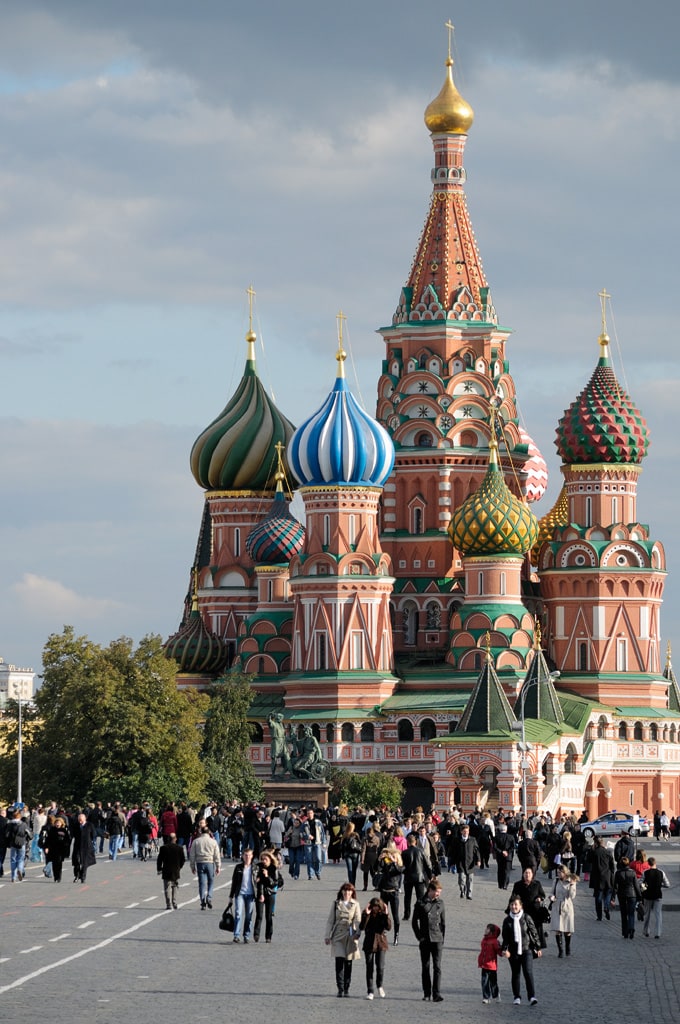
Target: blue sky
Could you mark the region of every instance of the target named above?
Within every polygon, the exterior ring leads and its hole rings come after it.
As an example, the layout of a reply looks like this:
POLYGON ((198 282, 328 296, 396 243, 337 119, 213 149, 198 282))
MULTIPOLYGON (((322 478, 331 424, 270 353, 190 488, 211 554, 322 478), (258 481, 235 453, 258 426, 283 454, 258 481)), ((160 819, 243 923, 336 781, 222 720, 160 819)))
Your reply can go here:
POLYGON ((653 442, 639 486, 638 516, 665 545, 671 570, 662 619, 664 638, 673 640, 678 609, 677 465, 674 416, 679 372, 675 334, 680 140, 679 9, 669 0, 645 5, 645 24, 663 25, 663 32, 640 32, 640 8, 624 0, 576 2, 561 10, 541 2, 491 0, 465 10, 434 0, 417 10, 400 0, 330 5, 306 2, 233 5, 211 0, 191 5, 175 0, 3 4, 0 49, 0 467, 4 501, 0 525, 1 609, 0 656, 38 669, 45 637, 68 623, 98 641, 177 629, 200 522, 202 495, 188 469, 191 442, 224 405, 243 371, 249 283, 257 290, 258 368, 281 408, 296 424, 317 407, 334 381, 335 315, 342 307, 358 380, 350 383, 372 413, 383 350, 375 328, 390 322, 421 230, 430 194, 431 144, 421 116, 443 81, 447 18, 455 22, 455 80, 476 114, 465 153, 472 220, 500 319, 515 330, 507 346, 524 424, 550 462, 550 490, 536 512, 547 512, 561 485, 553 441, 557 419, 588 380, 598 356, 599 291, 604 285, 613 296, 609 331, 618 374, 649 421, 653 442))

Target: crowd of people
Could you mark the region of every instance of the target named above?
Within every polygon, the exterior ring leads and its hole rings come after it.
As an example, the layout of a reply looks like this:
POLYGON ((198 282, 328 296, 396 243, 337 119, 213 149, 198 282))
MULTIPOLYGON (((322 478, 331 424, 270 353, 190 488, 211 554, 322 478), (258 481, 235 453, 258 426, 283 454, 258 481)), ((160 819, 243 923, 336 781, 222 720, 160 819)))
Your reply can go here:
MULTIPOLYGON (((229 900, 219 925, 233 931, 233 943, 259 942, 263 928, 265 943, 272 943, 277 895, 283 887, 285 870, 292 882, 320 880, 324 864, 343 864, 347 876, 331 905, 324 935, 334 960, 337 997, 349 996, 354 961, 365 958, 367 999, 385 998, 386 952, 399 943, 400 925, 410 921, 420 951, 423 1000, 441 1001, 441 965, 446 926, 441 877, 447 872, 455 875, 460 899, 475 900, 475 872, 495 869, 498 890, 509 891, 503 920, 485 924, 478 957, 483 1003, 499 999, 498 958, 509 959, 513 1001, 520 1004, 522 977, 530 1006, 537 1003, 532 964, 547 949, 548 929, 554 934, 558 958, 572 956, 575 927, 575 899, 582 879, 592 891, 596 921, 610 920, 612 907, 619 906, 622 937, 633 940, 638 922, 645 936, 662 937, 662 890, 670 885, 665 874, 628 833, 613 845, 598 837, 589 841, 581 827, 588 817, 535 815, 525 818, 509 811, 462 813, 462 809, 409 815, 387 810, 299 808, 211 803, 200 809, 169 802, 156 815, 146 802, 130 806, 93 802, 68 813, 57 805, 0 809, 0 876, 9 851, 11 882, 24 881, 26 859, 42 862, 44 876, 61 883, 63 863, 70 858, 74 881, 82 884, 108 840, 108 858, 115 861, 124 846, 141 862, 155 858, 168 910, 176 910, 181 871, 187 862, 197 881, 201 912, 213 910, 214 881, 228 859, 234 863, 229 900), (356 892, 373 892, 363 911, 356 892), (510 888, 516 860, 522 873, 510 888)), ((665 839, 661 814, 654 839, 665 839)))

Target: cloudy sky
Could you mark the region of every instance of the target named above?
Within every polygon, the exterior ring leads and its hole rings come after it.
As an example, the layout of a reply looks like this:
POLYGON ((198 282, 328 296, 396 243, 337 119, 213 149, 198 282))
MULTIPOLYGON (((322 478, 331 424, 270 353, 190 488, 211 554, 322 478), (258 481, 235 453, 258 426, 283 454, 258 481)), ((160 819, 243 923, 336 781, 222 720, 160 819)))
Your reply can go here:
POLYGON ((341 4, 272 0, 237 5, 216 0, 0 0, 0 476, 3 500, 0 521, 0 657, 38 670, 45 637, 68 623, 102 643, 121 635, 171 634, 178 625, 201 516, 202 493, 188 472, 192 440, 224 405, 243 372, 248 284, 255 286, 259 370, 282 410, 296 423, 315 408, 333 384, 337 310, 345 311, 357 393, 372 412, 383 349, 375 328, 390 322, 420 233, 430 194, 431 145, 421 114, 443 83, 447 18, 455 22, 456 83, 476 112, 465 155, 471 215, 500 320, 515 330, 507 348, 525 425, 549 460, 552 485, 537 514, 547 511, 561 486, 553 439, 557 419, 589 378, 598 355, 599 289, 613 294, 609 328, 617 372, 650 422, 653 441, 639 488, 638 515, 665 544, 671 571, 663 617, 663 640, 673 639, 679 607, 676 422, 679 359, 675 328, 680 224, 676 189, 680 159, 680 8, 674 0, 575 0, 567 7, 538 0, 495 0, 465 5, 429 0, 417 7, 402 0, 346 0, 341 4))

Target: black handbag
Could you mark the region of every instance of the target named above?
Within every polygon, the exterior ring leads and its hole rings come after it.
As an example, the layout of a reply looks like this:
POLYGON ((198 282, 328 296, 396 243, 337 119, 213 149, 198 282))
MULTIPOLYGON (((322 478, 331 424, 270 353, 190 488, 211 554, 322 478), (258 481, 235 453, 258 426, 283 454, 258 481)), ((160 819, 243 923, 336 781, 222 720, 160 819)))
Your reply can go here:
POLYGON ((235 919, 232 910, 232 903, 231 900, 223 912, 218 925, 219 929, 224 931, 233 932, 235 927, 235 919))

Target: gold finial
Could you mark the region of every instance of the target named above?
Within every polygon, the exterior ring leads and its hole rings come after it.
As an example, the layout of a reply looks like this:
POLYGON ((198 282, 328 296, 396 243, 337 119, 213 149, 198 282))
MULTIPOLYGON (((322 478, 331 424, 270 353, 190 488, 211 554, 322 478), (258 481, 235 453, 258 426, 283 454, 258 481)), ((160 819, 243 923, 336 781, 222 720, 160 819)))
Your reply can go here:
POLYGON ((540 622, 537 620, 535 623, 535 631, 534 650, 538 652, 541 648, 541 642, 542 636, 540 622))
POLYGON ((491 436, 489 442, 489 465, 498 465, 498 443, 496 433, 496 416, 497 412, 495 404, 491 401, 490 406, 490 418, 491 436))
POLYGON ((486 659, 487 663, 490 663, 492 659, 491 656, 491 642, 490 631, 487 630, 485 636, 486 655, 486 659))
POLYGON ((445 23, 448 33, 448 52, 447 65, 452 64, 452 55, 451 51, 452 37, 454 30, 454 26, 450 19, 445 23))
POLYGON ((256 294, 251 284, 246 290, 248 296, 249 306, 249 328, 246 336, 246 340, 248 344, 247 360, 251 361, 255 361, 255 349, 254 344, 256 340, 256 334, 253 328, 253 301, 256 294))
POLYGON ((671 657, 671 643, 670 639, 667 643, 666 654, 666 669, 670 670, 672 668, 671 657))
POLYGON ((610 340, 606 330, 606 305, 607 299, 611 299, 611 295, 603 288, 598 294, 601 302, 601 325, 602 329, 598 340, 602 350, 602 356, 608 355, 608 346, 610 340))
POLYGON ((343 348, 343 323, 347 318, 341 310, 340 310, 336 317, 336 319, 338 326, 338 349, 336 355, 336 359, 338 363, 338 371, 337 376, 340 378, 344 378, 345 374, 344 369, 344 362, 346 358, 346 353, 343 348))
POLYGON ((283 457, 284 445, 280 441, 276 443, 275 447, 277 454, 277 470, 274 478, 276 482, 276 493, 283 493, 283 481, 285 478, 285 473, 283 467, 283 457))

